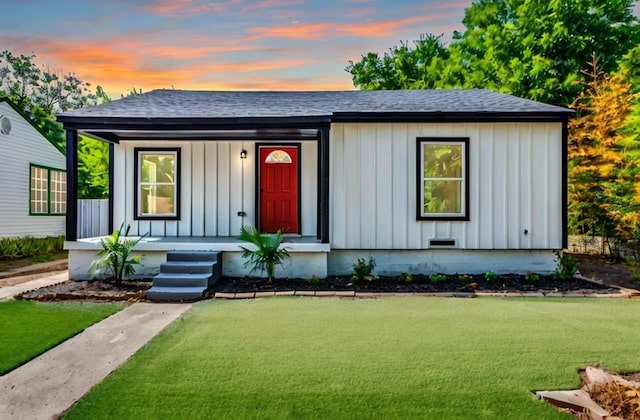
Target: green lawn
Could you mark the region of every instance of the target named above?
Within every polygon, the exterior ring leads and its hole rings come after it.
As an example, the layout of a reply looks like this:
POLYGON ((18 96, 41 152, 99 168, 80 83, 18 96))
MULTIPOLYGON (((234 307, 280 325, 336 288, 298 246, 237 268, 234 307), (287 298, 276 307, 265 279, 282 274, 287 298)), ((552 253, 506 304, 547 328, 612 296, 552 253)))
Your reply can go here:
POLYGON ((571 388, 579 384, 577 369, 592 363, 619 370, 640 370, 640 301, 598 299, 489 299, 390 298, 374 300, 303 298, 275 298, 244 301, 210 301, 198 304, 87 395, 66 416, 71 419, 205 418, 382 419, 425 418, 429 419, 470 418, 529 419, 569 418, 532 396, 531 390, 571 388))
POLYGON ((6 301, 0 303, 0 376, 28 361, 61 342, 75 335, 91 325, 122 309, 122 305, 108 304, 78 303, 42 303, 22 301, 6 301))

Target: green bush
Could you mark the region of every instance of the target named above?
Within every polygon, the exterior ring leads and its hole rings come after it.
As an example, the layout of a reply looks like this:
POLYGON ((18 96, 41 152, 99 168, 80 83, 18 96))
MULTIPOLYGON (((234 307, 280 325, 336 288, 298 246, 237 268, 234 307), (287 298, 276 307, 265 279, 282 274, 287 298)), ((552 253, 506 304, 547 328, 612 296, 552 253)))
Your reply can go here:
POLYGON ((433 283, 439 283, 447 281, 447 276, 442 274, 433 273, 429 275, 429 281, 433 283))
POLYGON ((366 280, 373 280, 373 271, 376 265, 375 259, 372 257, 370 257, 368 262, 362 258, 358 258, 356 262, 353 265, 353 270, 351 280, 354 282, 360 282, 366 280))
POLYGON ((98 253, 96 259, 93 260, 89 268, 92 277, 99 276, 103 277, 109 272, 114 279, 116 284, 120 284, 124 278, 128 277, 136 273, 133 265, 141 263, 139 257, 129 257, 132 250, 147 234, 141 236, 136 239, 126 239, 130 230, 130 225, 122 223, 119 230, 116 230, 109 236, 100 240, 100 243, 103 249, 98 253), (125 239, 120 238, 122 234, 125 239))
POLYGON ((251 249, 241 246, 240 247, 243 251, 242 258, 249 259, 245 262, 244 266, 252 265, 252 271, 258 270, 267 272, 268 280, 271 283, 275 277, 275 269, 276 265, 282 265, 285 259, 290 257, 286 248, 280 248, 282 241, 282 233, 279 229, 275 234, 265 234, 261 233, 254 227, 242 227, 240 233, 239 239, 254 245, 256 249, 251 249))
POLYGON ((578 261, 570 255, 565 253, 556 252, 556 258, 557 266, 555 270, 552 274, 553 277, 559 279, 564 280, 571 279, 575 275, 578 270, 578 261))
POLYGON ((492 271, 487 271, 484 276, 485 280, 489 282, 493 282, 497 281, 498 277, 496 273, 492 271))
POLYGON ((64 240, 64 236, 38 238, 27 236, 23 237, 16 237, 0 238, 0 260, 12 260, 47 255, 63 251, 64 240))

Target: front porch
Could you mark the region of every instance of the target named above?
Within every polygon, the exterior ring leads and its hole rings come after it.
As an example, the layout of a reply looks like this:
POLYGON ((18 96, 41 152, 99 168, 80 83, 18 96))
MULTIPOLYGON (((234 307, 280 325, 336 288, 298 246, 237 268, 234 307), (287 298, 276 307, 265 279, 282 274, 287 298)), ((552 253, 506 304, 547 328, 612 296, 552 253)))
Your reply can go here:
MULTIPOLYGON (((167 251, 221 251, 223 256, 222 263, 222 275, 227 276, 243 276, 247 275, 259 277, 266 275, 259 272, 249 273, 250 267, 244 267, 245 260, 241 258, 242 252, 240 246, 250 246, 234 237, 144 237, 134 249, 133 256, 140 256, 141 264, 136 266, 136 274, 133 278, 149 280, 160 271, 160 265, 166 261, 167 251)), ((283 244, 290 254, 291 258, 287 259, 283 266, 277 266, 276 275, 280 277, 288 277, 305 278, 314 275, 321 277, 327 277, 328 255, 330 251, 330 244, 319 242, 317 238, 312 236, 285 236, 283 244)), ((100 237, 65 242, 65 249, 69 250, 69 279, 74 280, 87 280, 91 278, 87 269, 97 254, 101 250, 100 237)))

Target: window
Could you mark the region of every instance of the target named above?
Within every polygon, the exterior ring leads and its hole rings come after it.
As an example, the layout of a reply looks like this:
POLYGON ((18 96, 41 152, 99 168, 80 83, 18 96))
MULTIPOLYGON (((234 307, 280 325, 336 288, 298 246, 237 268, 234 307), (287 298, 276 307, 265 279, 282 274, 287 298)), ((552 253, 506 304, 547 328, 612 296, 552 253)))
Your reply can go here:
POLYGON ((180 149, 157 149, 135 148, 135 197, 136 219, 154 219, 175 220, 179 219, 180 149))
POLYGON ((423 220, 443 219, 448 220, 469 220, 467 208, 468 204, 468 138, 418 138, 418 161, 417 165, 418 173, 417 193, 418 199, 417 220, 423 220))
POLYGON ((62 170, 31 164, 30 167, 30 202, 29 211, 31 215, 64 215, 66 212, 66 172, 62 170))

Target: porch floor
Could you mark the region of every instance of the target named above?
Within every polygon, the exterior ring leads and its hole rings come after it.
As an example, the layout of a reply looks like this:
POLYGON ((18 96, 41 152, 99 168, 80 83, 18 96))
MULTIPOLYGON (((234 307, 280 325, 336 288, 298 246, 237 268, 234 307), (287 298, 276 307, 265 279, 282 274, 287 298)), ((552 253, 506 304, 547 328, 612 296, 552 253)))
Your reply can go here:
MULTIPOLYGON (((133 250, 140 251, 196 250, 241 251, 240 246, 247 244, 233 236, 219 236, 215 237, 144 237, 136 246, 133 250)), ((289 236, 285 235, 283 238, 283 245, 290 252, 330 252, 330 244, 321 242, 314 236, 301 236, 293 235, 289 236)), ((77 241, 65 241, 65 249, 70 250, 96 250, 101 249, 100 244, 100 237, 78 239, 77 241)), ((139 237, 130 237, 136 239, 139 237)))

